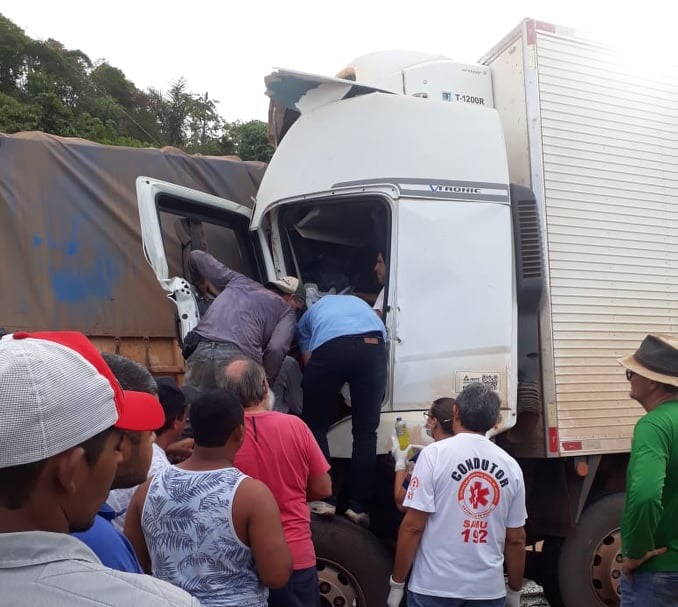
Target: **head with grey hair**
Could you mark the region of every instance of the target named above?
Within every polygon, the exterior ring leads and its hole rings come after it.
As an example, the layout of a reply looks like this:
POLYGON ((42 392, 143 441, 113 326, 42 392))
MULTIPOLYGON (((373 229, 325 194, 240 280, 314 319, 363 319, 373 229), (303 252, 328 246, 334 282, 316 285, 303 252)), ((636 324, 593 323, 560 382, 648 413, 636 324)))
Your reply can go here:
POLYGON ((102 352, 102 356, 120 384, 123 390, 130 390, 140 392, 145 392, 157 396, 158 392, 157 383, 147 368, 143 366, 135 361, 120 355, 106 352, 102 352))
POLYGON ((216 380, 219 387, 235 394, 244 408, 255 407, 263 404, 267 409, 272 409, 273 393, 269 390, 265 371, 262 365, 247 357, 238 357, 229 361, 218 374, 216 380))
POLYGON ((493 427, 498 422, 500 411, 500 399, 496 392, 483 384, 478 382, 468 384, 457 397, 457 407, 460 424, 468 431, 479 433, 485 433, 493 427))

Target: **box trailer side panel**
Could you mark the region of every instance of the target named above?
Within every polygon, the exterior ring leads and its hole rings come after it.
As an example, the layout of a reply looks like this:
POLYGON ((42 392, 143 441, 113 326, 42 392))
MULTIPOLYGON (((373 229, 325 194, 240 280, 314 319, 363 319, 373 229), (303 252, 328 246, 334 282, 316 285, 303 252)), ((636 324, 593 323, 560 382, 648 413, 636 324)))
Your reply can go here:
MULTIPOLYGON (((616 358, 635 348, 646 333, 678 333, 678 319, 674 309, 678 286, 678 206, 678 70, 673 66, 647 62, 553 26, 527 20, 521 28, 524 77, 514 76, 525 83, 528 132, 536 126, 541 136, 538 142, 530 141, 530 177, 544 216, 548 281, 542 320, 542 338, 550 331, 553 341, 542 339, 545 388, 551 380, 555 388, 555 408, 547 409, 547 423, 557 422, 557 449, 560 454, 591 454, 628 450, 634 424, 643 410, 629 398, 627 383, 616 358), (536 91, 528 86, 535 81, 536 91)), ((524 135, 514 139, 507 129, 508 156, 525 154, 524 135)), ((524 161, 513 160, 510 166, 524 180, 524 161)), ((494 79, 502 95, 502 79, 494 79)))

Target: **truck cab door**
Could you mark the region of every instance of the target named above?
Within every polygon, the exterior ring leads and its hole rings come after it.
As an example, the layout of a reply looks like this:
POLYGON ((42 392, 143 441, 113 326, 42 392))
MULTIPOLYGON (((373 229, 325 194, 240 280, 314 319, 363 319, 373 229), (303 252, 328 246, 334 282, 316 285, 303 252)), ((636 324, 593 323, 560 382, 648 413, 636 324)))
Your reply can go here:
POLYGON ((223 198, 147 177, 137 177, 136 189, 144 253, 160 284, 177 308, 179 335, 182 341, 186 334, 195 327, 210 301, 203 300, 191 282, 187 266, 188 254, 193 250, 200 249, 209 252, 225 265, 256 280, 261 280, 261 255, 249 233, 252 209, 223 198))

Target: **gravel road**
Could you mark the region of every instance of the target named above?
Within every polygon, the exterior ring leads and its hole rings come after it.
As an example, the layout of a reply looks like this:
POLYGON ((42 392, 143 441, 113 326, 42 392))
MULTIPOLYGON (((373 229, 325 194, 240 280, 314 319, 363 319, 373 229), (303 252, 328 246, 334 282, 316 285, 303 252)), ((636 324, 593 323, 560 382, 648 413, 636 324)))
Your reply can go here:
POLYGON ((534 582, 530 580, 526 580, 522 590, 521 607, 549 607, 549 604, 544 597, 542 588, 534 582))

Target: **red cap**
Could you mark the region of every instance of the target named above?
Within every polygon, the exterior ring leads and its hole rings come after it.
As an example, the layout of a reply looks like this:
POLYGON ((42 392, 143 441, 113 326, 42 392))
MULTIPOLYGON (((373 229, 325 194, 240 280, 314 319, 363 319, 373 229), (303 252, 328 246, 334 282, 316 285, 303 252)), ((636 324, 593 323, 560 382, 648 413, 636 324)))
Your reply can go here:
POLYGON ((27 338, 40 339, 57 343, 74 350, 95 367, 99 374, 106 378, 110 384, 114 394, 114 401, 118 414, 118 419, 114 426, 120 429, 131 431, 144 431, 157 430, 165 424, 165 414, 158 399, 152 395, 144 392, 128 391, 122 390, 119 382, 99 352, 83 333, 71 331, 61 331, 59 332, 37 332, 33 333, 19 332, 13 334, 13 339, 23 339, 27 338))

